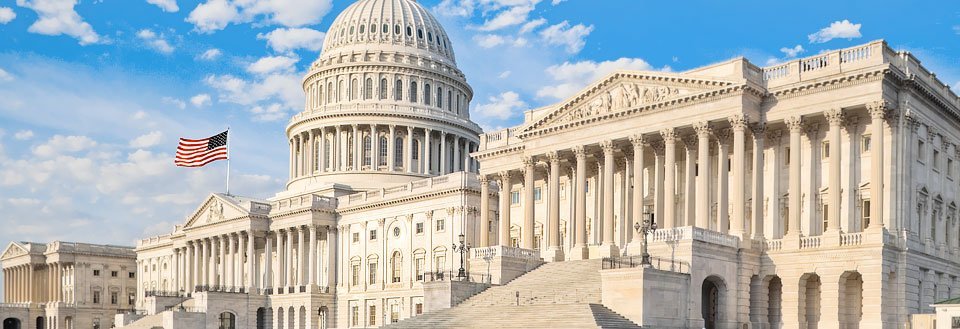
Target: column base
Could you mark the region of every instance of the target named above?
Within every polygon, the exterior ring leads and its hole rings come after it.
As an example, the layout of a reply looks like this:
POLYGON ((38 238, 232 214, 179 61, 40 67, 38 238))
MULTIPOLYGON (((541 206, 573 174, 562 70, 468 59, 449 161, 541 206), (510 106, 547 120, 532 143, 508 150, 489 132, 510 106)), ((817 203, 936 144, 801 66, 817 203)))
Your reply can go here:
POLYGON ((562 261, 565 259, 563 251, 557 246, 550 247, 541 254, 542 259, 546 262, 555 262, 562 261))
POLYGON ((800 240, 801 236, 799 232, 791 232, 783 236, 782 242, 782 249, 787 250, 796 250, 800 249, 800 240))
POLYGON ((643 242, 641 241, 632 241, 627 244, 627 245, 625 249, 627 255, 630 256, 641 256, 642 254, 643 242))
POLYGON ((841 240, 840 235, 843 233, 838 229, 829 230, 829 229, 823 233, 821 238, 821 242, 823 246, 838 246, 841 244, 841 240))
POLYGON ((579 244, 572 247, 569 253, 569 260, 582 260, 589 259, 589 251, 586 245, 579 244))
POLYGON ((599 257, 617 257, 621 256, 619 248, 614 244, 610 243, 608 244, 603 244, 598 247, 599 257))

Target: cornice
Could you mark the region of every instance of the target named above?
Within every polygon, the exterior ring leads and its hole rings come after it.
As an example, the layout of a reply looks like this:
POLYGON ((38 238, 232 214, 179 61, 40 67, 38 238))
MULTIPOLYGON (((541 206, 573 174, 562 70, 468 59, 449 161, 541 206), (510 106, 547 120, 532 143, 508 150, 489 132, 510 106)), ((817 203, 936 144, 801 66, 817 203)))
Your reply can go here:
POLYGON ((337 212, 342 215, 371 209, 402 204, 412 202, 435 198, 443 196, 461 193, 465 193, 473 195, 480 195, 480 190, 464 186, 451 188, 400 198, 380 201, 362 205, 340 209, 337 212))
MULTIPOLYGON (((285 132, 288 136, 300 126, 310 123, 326 119, 341 118, 347 118, 363 116, 404 118, 419 121, 424 121, 448 125, 462 129, 467 132, 464 136, 479 144, 479 135, 482 131, 474 129, 480 127, 469 127, 459 123, 441 119, 435 117, 429 116, 418 115, 414 113, 392 112, 368 111, 360 111, 358 112, 346 112, 326 114, 322 112, 300 119, 288 125, 285 132)), ((473 122, 468 120, 472 124, 473 122)))
POLYGON ((508 154, 517 153, 522 153, 525 149, 525 144, 516 144, 514 145, 508 145, 507 147, 503 147, 494 149, 471 153, 471 156, 475 159, 479 161, 480 160, 491 158, 497 156, 508 154))
POLYGON ((861 70, 842 76, 833 76, 818 80, 814 80, 807 82, 801 82, 783 86, 769 91, 767 97, 773 96, 779 99, 786 99, 796 97, 804 96, 820 92, 881 80, 890 70, 889 66, 885 66, 880 68, 875 68, 871 70, 861 70))

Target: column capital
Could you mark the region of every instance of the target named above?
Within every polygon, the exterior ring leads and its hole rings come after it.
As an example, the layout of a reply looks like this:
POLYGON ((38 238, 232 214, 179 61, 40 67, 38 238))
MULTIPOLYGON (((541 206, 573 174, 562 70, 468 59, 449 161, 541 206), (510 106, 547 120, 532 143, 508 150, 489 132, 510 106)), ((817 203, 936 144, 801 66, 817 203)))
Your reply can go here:
POLYGON ((873 119, 883 118, 889 110, 892 110, 892 106, 891 103, 885 100, 881 99, 882 100, 873 101, 866 104, 868 111, 873 119))
POLYGON ((433 217, 433 211, 431 210, 424 212, 424 213, 428 221, 431 221, 433 217))
POLYGON ((678 135, 675 129, 673 128, 667 128, 660 130, 661 137, 662 137, 665 143, 675 143, 678 137, 678 135))
POLYGON ((767 129, 766 124, 767 123, 761 122, 757 122, 750 125, 751 132, 754 136, 755 139, 762 139, 765 137, 765 133, 767 129))
POLYGON ((522 158, 522 162, 525 168, 523 169, 525 170, 530 167, 532 167, 535 163, 534 158, 531 156, 525 156, 523 157, 522 158))
POLYGON ((655 155, 659 156, 663 156, 664 155, 665 147, 664 143, 661 141, 653 141, 649 144, 651 148, 652 149, 653 149, 655 155))
POLYGON ((712 132, 712 129, 710 124, 706 121, 701 121, 694 124, 693 127, 696 132, 697 136, 700 138, 708 138, 712 132))
POLYGON ((580 145, 573 147, 572 150, 577 160, 580 161, 585 159, 587 154, 584 146, 580 145))
POLYGON ((725 145, 730 143, 730 139, 732 130, 729 128, 723 128, 719 129, 716 129, 714 134, 717 140, 718 144, 725 145))
POLYGON ((744 131, 748 124, 748 119, 745 115, 741 114, 735 114, 728 117, 728 122, 730 123, 731 127, 734 131, 744 131))
POLYGON ((766 130, 765 134, 765 138, 774 141, 779 141, 782 136, 783 131, 781 129, 777 129, 775 130, 766 130))
POLYGON ((600 145, 603 151, 604 155, 605 156, 612 155, 615 149, 614 145, 612 141, 613 140, 605 140, 600 143, 600 145))
POLYGON ((698 136, 695 134, 690 134, 692 135, 688 135, 682 136, 682 142, 684 145, 686 149, 695 151, 697 147, 698 143, 698 136))
POLYGON ((559 152, 555 151, 551 151, 546 154, 546 155, 550 164, 553 165, 559 164, 560 160, 559 152))
POLYGON ((834 108, 836 109, 831 109, 824 112, 825 117, 826 117, 828 122, 831 127, 838 126, 842 125, 844 121, 844 115, 842 109, 838 108, 834 108))
POLYGON ((632 145, 636 148, 645 144, 646 142, 642 134, 638 133, 630 136, 629 139, 632 145))
POLYGON ((502 185, 510 184, 509 183, 512 175, 510 171, 505 171, 498 172, 498 175, 502 185))
POLYGON ((478 180, 480 184, 486 184, 489 182, 489 178, 487 175, 481 174, 482 175, 478 175, 478 180))
POLYGON ((785 119, 784 118, 784 122, 788 128, 791 133, 799 133, 803 131, 802 117, 798 116, 793 116, 785 119))

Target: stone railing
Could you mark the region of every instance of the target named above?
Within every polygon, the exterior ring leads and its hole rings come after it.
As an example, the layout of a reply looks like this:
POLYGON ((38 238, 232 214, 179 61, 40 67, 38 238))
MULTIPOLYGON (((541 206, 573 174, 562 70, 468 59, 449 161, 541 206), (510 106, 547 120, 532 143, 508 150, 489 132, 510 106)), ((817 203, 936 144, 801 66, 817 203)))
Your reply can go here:
POLYGON ((775 239, 773 240, 766 240, 766 250, 769 251, 777 251, 782 250, 783 244, 782 240, 780 239, 775 239))
POLYGON ((800 249, 810 249, 819 248, 821 245, 821 236, 808 236, 806 237, 800 237, 800 249))
POLYGON ((278 212, 284 212, 305 209, 327 209, 332 210, 336 208, 338 199, 330 197, 312 194, 306 194, 308 195, 303 195, 286 198, 273 201, 271 211, 275 213, 278 212))
POLYGON ((0 308, 28 308, 30 307, 30 303, 0 303, 0 308))
POLYGON ((841 246, 856 246, 861 245, 863 241, 863 237, 861 232, 857 232, 855 233, 847 233, 841 234, 840 238, 840 242, 841 246))
POLYGON ((829 52, 768 67, 762 69, 762 76, 768 87, 774 87, 791 83, 814 79, 829 75, 859 69, 888 62, 897 55, 882 41, 877 40, 868 44, 829 52))
POLYGON ((456 123, 466 127, 476 127, 476 124, 455 113, 441 109, 395 104, 382 104, 379 102, 370 102, 372 103, 334 104, 324 105, 304 111, 295 115, 291 119, 291 123, 300 121, 315 116, 342 114, 348 114, 353 115, 365 112, 375 112, 379 114, 390 113, 401 115, 418 115, 439 118, 447 121, 456 123))
POLYGON ((498 246, 494 246, 478 248, 473 248, 470 250, 471 254, 471 259, 480 259, 500 257, 517 258, 523 259, 540 260, 540 253, 538 250, 534 250, 504 246, 498 246))
POLYGON ((442 176, 428 178, 393 187, 358 193, 337 197, 335 203, 342 207, 347 206, 354 206, 365 203, 382 201, 388 199, 402 197, 406 195, 411 195, 430 190, 438 190, 447 188, 464 187, 470 187, 479 189, 480 185, 475 173, 457 172, 442 176))
POLYGON ((513 136, 516 128, 509 128, 507 129, 501 129, 501 130, 483 134, 481 137, 479 150, 487 150, 501 147, 521 142, 513 136))
POLYGON ((647 238, 654 242, 666 242, 684 240, 693 240, 735 248, 739 248, 740 239, 738 237, 702 228, 689 226, 683 227, 664 229, 659 229, 651 233, 647 238))

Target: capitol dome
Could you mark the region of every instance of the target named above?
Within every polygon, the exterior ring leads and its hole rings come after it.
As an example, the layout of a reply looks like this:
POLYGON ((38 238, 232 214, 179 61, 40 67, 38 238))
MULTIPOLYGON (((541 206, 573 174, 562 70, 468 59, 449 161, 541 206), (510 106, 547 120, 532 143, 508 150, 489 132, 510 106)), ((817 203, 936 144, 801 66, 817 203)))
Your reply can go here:
POLYGON ((323 189, 334 184, 352 190, 370 190, 460 171, 477 172, 476 162, 468 156, 479 147, 480 126, 470 120, 469 106, 473 93, 464 75, 457 67, 452 44, 439 22, 429 11, 414 0, 359 0, 343 11, 331 24, 321 53, 311 66, 303 81, 306 103, 303 111, 292 118, 286 130, 290 145, 290 177, 286 190, 298 192, 323 189))

